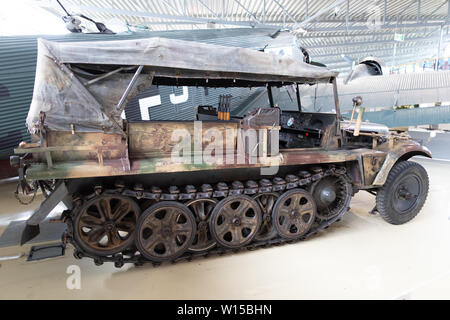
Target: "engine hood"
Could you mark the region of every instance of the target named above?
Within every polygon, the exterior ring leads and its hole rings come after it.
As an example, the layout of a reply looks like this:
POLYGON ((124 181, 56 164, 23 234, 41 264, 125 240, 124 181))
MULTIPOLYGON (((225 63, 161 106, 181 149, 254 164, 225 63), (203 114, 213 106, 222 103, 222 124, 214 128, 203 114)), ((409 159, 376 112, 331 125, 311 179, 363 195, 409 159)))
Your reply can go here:
MULTIPOLYGON (((382 134, 389 134, 389 129, 386 125, 368 122, 363 122, 361 125, 360 132, 368 132, 382 134)), ((350 122, 347 120, 345 120, 340 122, 341 125, 341 129, 354 130, 355 126, 355 122, 354 122, 350 125, 349 126, 350 122)))

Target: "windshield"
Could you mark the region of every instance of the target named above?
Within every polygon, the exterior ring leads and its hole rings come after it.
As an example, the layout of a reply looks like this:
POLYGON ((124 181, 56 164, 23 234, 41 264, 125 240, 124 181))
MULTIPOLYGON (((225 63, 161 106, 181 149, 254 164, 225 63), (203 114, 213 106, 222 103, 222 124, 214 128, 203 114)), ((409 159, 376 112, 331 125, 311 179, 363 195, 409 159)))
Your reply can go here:
MULTIPOLYGON (((321 83, 314 85, 299 85, 300 99, 301 100, 302 112, 325 113, 331 113, 335 114, 336 112, 333 94, 333 85, 330 83, 321 83)), ((298 107, 296 93, 296 85, 287 85, 279 88, 275 87, 272 87, 272 93, 275 107, 276 105, 283 111, 299 111, 298 107)), ((236 108, 236 115, 243 115, 248 110, 261 107, 270 107, 267 90, 266 88, 253 89, 253 93, 250 95, 251 99, 243 99, 243 104, 240 108, 236 108)))

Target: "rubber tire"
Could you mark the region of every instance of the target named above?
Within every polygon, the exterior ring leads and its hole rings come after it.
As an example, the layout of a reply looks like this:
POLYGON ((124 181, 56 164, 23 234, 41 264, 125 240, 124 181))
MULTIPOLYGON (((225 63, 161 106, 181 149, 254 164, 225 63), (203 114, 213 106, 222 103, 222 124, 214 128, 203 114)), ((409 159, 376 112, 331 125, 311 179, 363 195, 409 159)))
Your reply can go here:
POLYGON ((383 219, 389 223, 395 225, 403 224, 411 220, 419 213, 423 206, 428 195, 429 183, 428 175, 425 169, 418 163, 410 161, 401 161, 393 166, 383 187, 378 190, 376 198, 376 204, 377 210, 383 219), (419 196, 419 201, 413 206, 409 212, 401 213, 395 210, 393 206, 393 199, 394 189, 396 181, 409 174, 413 174, 421 181, 422 185, 421 193, 419 196))
POLYGON ((194 240, 196 232, 196 220, 191 210, 181 203, 172 201, 162 201, 155 204, 151 206, 144 211, 139 218, 136 226, 134 235, 135 239, 135 244, 139 251, 142 256, 149 260, 153 262, 161 262, 172 261, 176 259, 185 253, 192 244, 194 240), (187 241, 185 245, 185 250, 181 251, 169 258, 165 257, 160 257, 148 255, 145 251, 145 249, 141 243, 139 236, 144 223, 147 218, 153 211, 166 206, 171 206, 179 209, 183 211, 191 222, 193 226, 193 231, 190 238, 187 241))

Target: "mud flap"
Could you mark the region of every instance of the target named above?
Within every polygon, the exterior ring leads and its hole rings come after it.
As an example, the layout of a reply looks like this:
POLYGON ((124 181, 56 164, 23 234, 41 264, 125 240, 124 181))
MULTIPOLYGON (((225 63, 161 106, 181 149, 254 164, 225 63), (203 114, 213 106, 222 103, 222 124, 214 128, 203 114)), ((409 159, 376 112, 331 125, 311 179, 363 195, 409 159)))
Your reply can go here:
POLYGON ((22 232, 20 244, 21 246, 23 245, 34 238, 40 234, 40 229, 39 225, 25 225, 25 227, 23 231, 22 232))
MULTIPOLYGON (((31 244, 36 243, 40 243, 57 241, 61 241, 62 236, 66 229, 66 223, 55 223, 48 220, 42 222, 39 229, 40 233, 27 242, 31 244)), ((22 236, 28 226, 26 219, 21 221, 12 221, 4 231, 0 237, 0 248, 16 246, 22 245, 22 236)))
POLYGON ((40 234, 40 227, 39 225, 58 204, 62 201, 66 204, 67 203, 66 198, 69 194, 65 183, 61 179, 57 184, 54 191, 45 199, 39 207, 26 222, 26 225, 21 234, 20 246, 28 242, 36 237, 40 234))

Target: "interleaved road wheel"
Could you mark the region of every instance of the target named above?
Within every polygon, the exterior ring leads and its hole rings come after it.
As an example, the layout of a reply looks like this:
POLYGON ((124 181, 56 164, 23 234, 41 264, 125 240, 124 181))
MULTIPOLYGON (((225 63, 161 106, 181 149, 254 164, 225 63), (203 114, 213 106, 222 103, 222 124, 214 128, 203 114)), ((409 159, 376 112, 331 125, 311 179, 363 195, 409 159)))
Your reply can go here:
POLYGON ((138 218, 140 214, 140 209, 136 202, 129 197, 118 195, 110 195, 106 194, 95 197, 84 204, 79 210, 74 220, 74 237, 79 246, 88 252, 92 254, 103 256, 112 255, 122 251, 127 248, 133 243, 134 233, 138 218))
POLYGON ((138 221, 136 229, 135 238, 136 244, 141 254, 146 258, 152 261, 159 262, 174 260, 183 254, 192 245, 196 232, 196 223, 195 218, 191 211, 184 205, 180 203, 169 201, 162 201, 151 206, 142 214, 138 221))
POLYGON ((246 195, 232 195, 220 201, 215 207, 211 214, 210 223, 210 230, 217 243, 227 248, 237 248, 242 247, 251 242, 258 232, 261 222, 261 211, 257 202, 248 196, 246 195))
POLYGON ((316 214, 316 204, 311 194, 304 190, 300 189, 291 189, 280 196, 274 206, 272 216, 273 223, 280 236, 286 239, 292 240, 299 239, 308 232, 314 222, 316 214))

